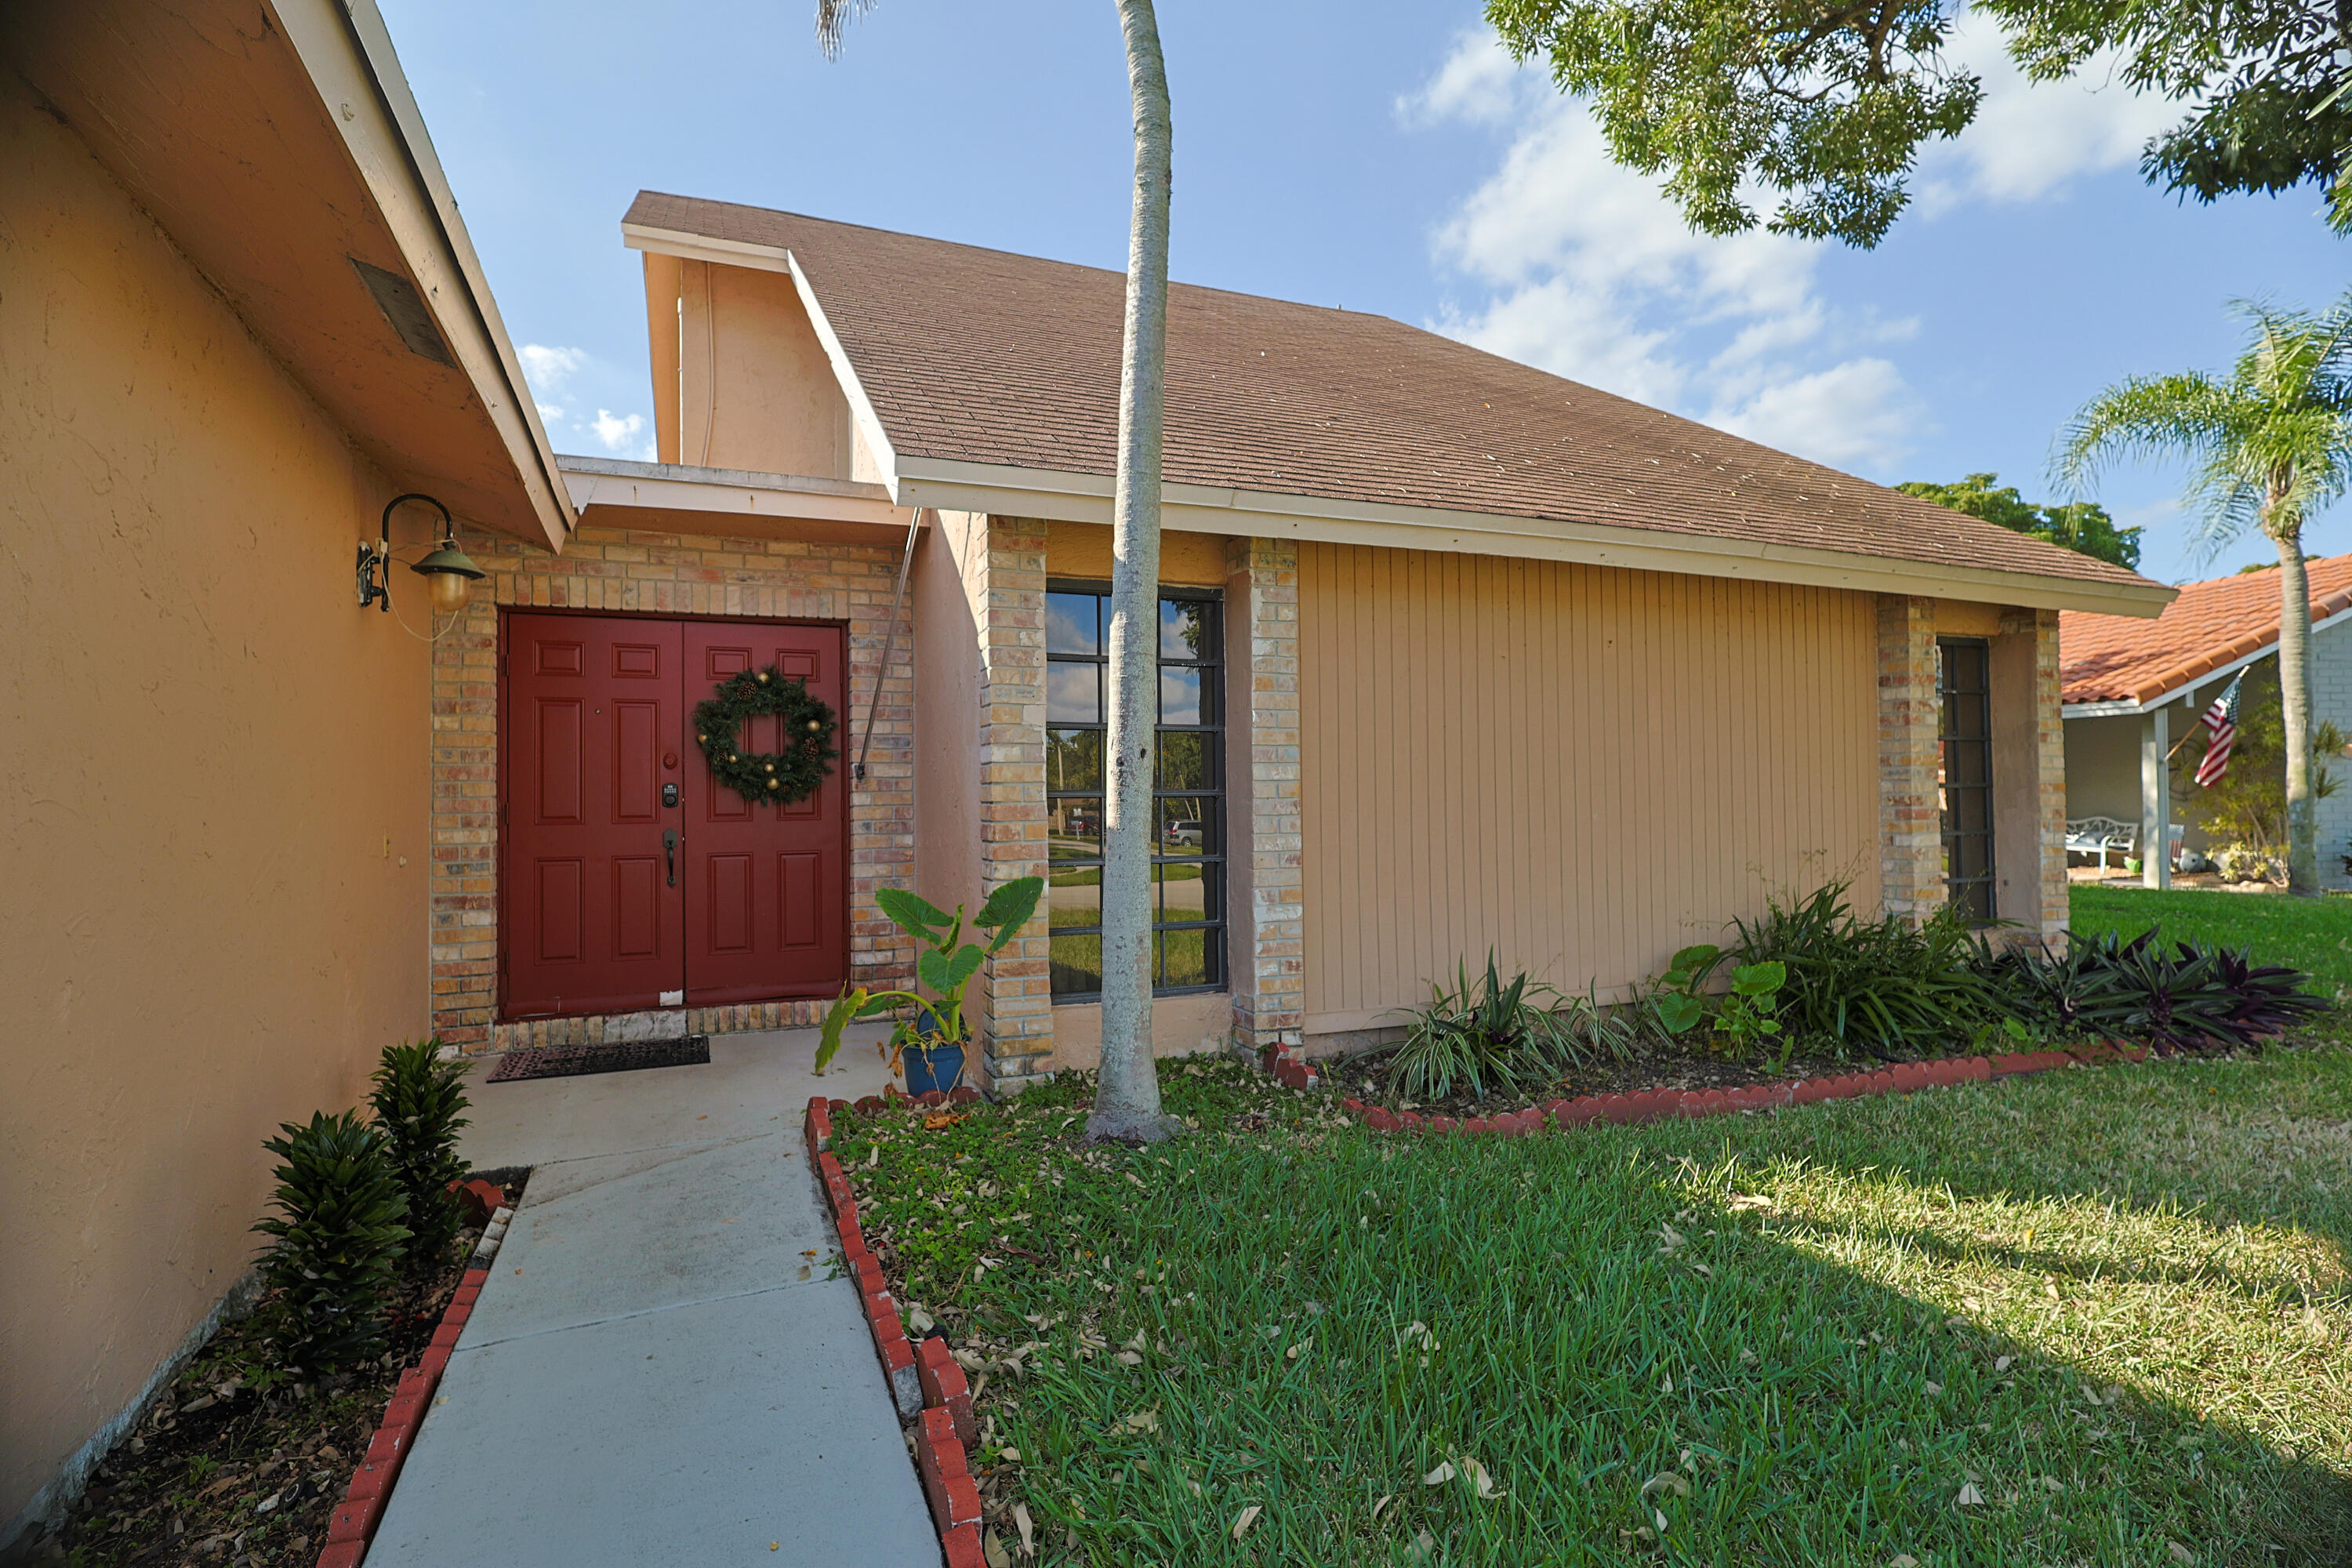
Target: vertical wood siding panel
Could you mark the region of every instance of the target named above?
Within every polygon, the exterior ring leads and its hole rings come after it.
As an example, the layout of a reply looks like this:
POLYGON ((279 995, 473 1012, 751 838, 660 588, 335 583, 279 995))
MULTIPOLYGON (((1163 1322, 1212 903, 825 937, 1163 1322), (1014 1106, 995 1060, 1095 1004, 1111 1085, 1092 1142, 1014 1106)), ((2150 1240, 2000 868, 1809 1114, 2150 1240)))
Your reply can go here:
POLYGON ((1761 906, 1764 888, 1805 889, 1833 875, 1853 874, 1858 901, 1876 896, 1875 626, 1867 597, 1834 590, 1318 543, 1301 548, 1300 616, 1307 1013, 1351 1020, 1422 999, 1428 979, 1451 978, 1457 959, 1482 963, 1486 949, 1570 990, 1596 981, 1606 994, 1655 973, 1672 950, 1761 906))

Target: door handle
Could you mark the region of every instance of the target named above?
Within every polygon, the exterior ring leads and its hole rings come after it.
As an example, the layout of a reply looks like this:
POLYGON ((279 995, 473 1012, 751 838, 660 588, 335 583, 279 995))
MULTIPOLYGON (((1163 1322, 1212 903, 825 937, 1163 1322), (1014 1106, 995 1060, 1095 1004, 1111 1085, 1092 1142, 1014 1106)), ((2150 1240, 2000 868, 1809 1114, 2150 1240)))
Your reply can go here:
POLYGON ((675 830, 665 830, 664 842, 667 869, 667 885, 671 888, 677 887, 677 851, 679 834, 675 830))

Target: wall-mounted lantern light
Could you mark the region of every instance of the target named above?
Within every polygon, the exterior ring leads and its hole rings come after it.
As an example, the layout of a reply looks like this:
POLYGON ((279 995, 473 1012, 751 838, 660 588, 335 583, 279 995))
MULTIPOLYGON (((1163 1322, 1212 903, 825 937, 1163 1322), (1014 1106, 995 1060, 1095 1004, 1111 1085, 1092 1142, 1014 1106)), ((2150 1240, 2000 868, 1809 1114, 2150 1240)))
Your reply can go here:
POLYGON ((441 536, 436 547, 410 568, 426 578, 427 596, 434 613, 454 616, 466 603, 471 583, 486 575, 456 544, 453 521, 447 508, 431 496, 413 492, 395 497, 384 509, 379 542, 360 544, 356 566, 358 602, 362 609, 373 603, 383 611, 390 611, 388 570, 390 563, 389 521, 394 510, 413 500, 433 506, 441 514, 441 536))

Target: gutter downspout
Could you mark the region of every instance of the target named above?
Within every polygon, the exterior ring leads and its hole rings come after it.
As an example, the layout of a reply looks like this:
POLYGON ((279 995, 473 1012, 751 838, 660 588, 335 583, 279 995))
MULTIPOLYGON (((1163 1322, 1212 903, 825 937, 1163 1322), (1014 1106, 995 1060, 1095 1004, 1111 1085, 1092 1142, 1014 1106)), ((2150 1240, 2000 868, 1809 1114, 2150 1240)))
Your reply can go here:
POLYGON ((921 522, 922 508, 912 509, 884 648, 871 693, 856 760, 852 768, 853 781, 862 783, 866 779, 866 764, 880 694, 894 656, 896 637, 911 563, 911 556, 921 522))

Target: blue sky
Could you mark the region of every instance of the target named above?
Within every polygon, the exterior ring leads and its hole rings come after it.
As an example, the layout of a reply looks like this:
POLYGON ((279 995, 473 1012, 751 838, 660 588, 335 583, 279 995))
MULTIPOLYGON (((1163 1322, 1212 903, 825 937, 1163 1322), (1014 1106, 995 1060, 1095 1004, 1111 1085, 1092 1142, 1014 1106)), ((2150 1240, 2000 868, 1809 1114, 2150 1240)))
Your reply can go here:
MULTIPOLYGON (((2239 341, 2226 305, 2243 296, 2316 307, 2352 283, 2352 248, 2318 223, 2313 193, 2183 208, 2139 182, 2137 148, 2168 111, 2103 83, 2028 88, 1965 22, 1960 51, 1990 85, 1979 124, 1924 160, 1913 208, 1874 253, 1755 236, 1716 241, 1691 235, 1645 182, 1609 163, 1583 110, 1495 51, 1475 5, 1349 0, 1187 0, 1160 6, 1177 124, 1173 272, 1181 280, 1389 314, 1884 481, 1991 469, 2039 499, 2053 434, 2082 399, 2122 374, 2227 364, 2239 341)), ((596 0, 381 0, 435 141, 560 450, 649 457, 650 397, 639 259, 619 245, 618 218, 640 186, 767 205, 1108 267, 1124 266, 1129 148, 1123 58, 1110 0, 882 0, 831 65, 814 47, 809 1, 672 0, 659 6, 596 0)), ((2149 531, 2144 570, 2177 581, 2271 557, 2265 542, 2238 542, 2208 563, 2172 505, 2179 474, 2151 468, 2111 474, 2097 499, 2149 531)), ((2340 506, 2307 530, 2314 553, 2352 551, 2352 506, 2340 506)))

